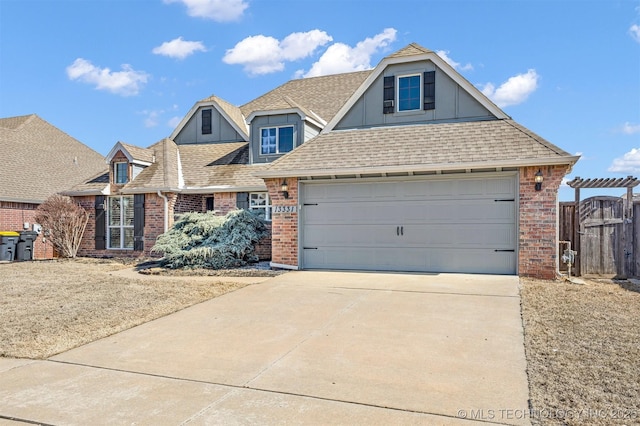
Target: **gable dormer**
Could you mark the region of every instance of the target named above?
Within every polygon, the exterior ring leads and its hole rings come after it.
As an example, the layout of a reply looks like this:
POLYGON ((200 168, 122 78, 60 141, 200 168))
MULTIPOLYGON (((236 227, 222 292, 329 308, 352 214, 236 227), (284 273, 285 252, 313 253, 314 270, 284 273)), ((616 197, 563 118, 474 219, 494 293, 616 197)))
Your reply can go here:
POLYGON ((110 183, 116 186, 116 188, 121 187, 134 180, 143 169, 151 165, 154 161, 154 154, 152 150, 142 148, 118 142, 112 149, 106 157, 106 161, 109 166, 110 183))
POLYGON ((412 44, 384 58, 323 131, 380 126, 439 122, 485 120, 509 118, 506 114, 434 52, 416 44, 412 44))
POLYGON ((196 103, 185 116, 173 132, 170 137, 177 145, 192 144, 237 142, 248 141, 248 129, 243 116, 239 108, 216 96, 212 96, 196 103))
POLYGON ((252 112, 247 119, 250 129, 250 163, 265 163, 273 161, 297 147, 309 139, 319 134, 322 128, 326 125, 325 121, 311 110, 299 104, 287 95, 261 110, 252 112))

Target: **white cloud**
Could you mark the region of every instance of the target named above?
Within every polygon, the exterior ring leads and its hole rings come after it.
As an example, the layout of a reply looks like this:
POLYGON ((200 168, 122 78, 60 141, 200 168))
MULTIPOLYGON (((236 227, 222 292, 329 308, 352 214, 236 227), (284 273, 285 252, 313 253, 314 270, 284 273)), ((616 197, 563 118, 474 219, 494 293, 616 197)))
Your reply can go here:
POLYGON ((634 24, 629 29, 629 33, 636 42, 640 43, 640 25, 634 24))
POLYGON ((608 169, 609 172, 628 173, 636 174, 640 172, 640 149, 634 148, 627 152, 621 157, 614 159, 611 165, 608 169))
POLYGON ((245 11, 248 7, 248 3, 243 0, 164 0, 165 4, 176 3, 183 3, 187 8, 187 13, 189 16, 210 19, 218 22, 233 21, 240 19, 245 11))
POLYGON ((520 104, 526 100, 528 96, 536 90, 538 86, 539 76, 534 69, 529 69, 526 74, 521 74, 511 77, 496 89, 493 83, 486 83, 482 89, 482 92, 500 107, 520 104))
POLYGON ((244 65, 244 70, 248 73, 254 75, 273 73, 284 69, 285 61, 295 61, 311 55, 317 48, 330 42, 333 38, 325 32, 315 29, 304 33, 300 32, 290 34, 281 41, 269 36, 259 35, 247 37, 236 44, 233 48, 226 51, 223 61, 228 64, 239 64, 244 65))
POLYGON ((633 134, 640 133, 640 124, 634 124, 627 122, 626 122, 620 127, 620 131, 625 134, 631 135, 633 134))
POLYGON ((473 66, 469 63, 465 64, 462 67, 460 63, 456 62, 448 56, 449 52, 449 51, 440 50, 436 52, 438 56, 439 56, 446 62, 455 69, 457 70, 464 71, 468 71, 473 70, 473 66))
POLYGON ((160 46, 153 48, 152 53, 182 60, 198 51, 206 52, 206 49, 202 42, 198 41, 185 41, 181 36, 168 42, 163 42, 160 46))
POLYGON ((150 76, 146 73, 142 71, 137 71, 127 64, 122 65, 122 71, 117 71, 113 72, 108 68, 101 68, 97 67, 87 60, 82 58, 77 58, 71 65, 66 68, 67 75, 70 80, 77 80, 89 84, 95 85, 96 89, 101 90, 106 90, 112 93, 126 96, 137 95, 141 89, 147 82, 150 76))
POLYGON ((370 61, 373 54, 386 47, 395 40, 397 31, 393 28, 387 28, 381 33, 357 43, 355 47, 351 47, 343 43, 337 43, 330 45, 317 62, 314 63, 308 72, 298 71, 297 76, 311 77, 332 74, 365 70, 372 68, 370 61))

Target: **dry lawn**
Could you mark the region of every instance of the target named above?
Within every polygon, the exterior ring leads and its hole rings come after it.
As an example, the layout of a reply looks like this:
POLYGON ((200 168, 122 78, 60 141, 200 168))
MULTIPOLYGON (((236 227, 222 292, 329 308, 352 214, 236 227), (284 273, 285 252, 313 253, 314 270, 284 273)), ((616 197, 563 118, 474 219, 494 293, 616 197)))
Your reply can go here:
POLYGON ((544 282, 523 279, 521 290, 526 353, 530 386, 530 395, 534 416, 534 424, 553 425, 639 425, 640 420, 640 286, 627 282, 585 280, 587 284, 581 285, 565 282, 544 282))
POLYGON ((129 278, 109 275, 112 271, 135 266, 112 260, 78 259, 74 261, 68 260, 0 264, 0 356, 8 357, 42 359, 132 327, 237 289, 246 285, 232 282, 222 282, 217 278, 201 278, 162 279, 153 277, 129 278))
MULTIPOLYGON (((640 287, 629 283, 617 283, 610 281, 589 281, 584 285, 523 279, 521 289, 525 344, 534 424, 551 425, 581 425, 640 424, 640 287)), ((73 261, 29 262, 0 264, 0 357, 44 358, 112 334, 239 288, 245 285, 219 281, 223 278, 207 277, 205 271, 191 271, 200 277, 187 277, 155 269, 144 277, 133 274, 128 278, 109 274, 117 270, 132 266, 117 261, 80 259, 73 261)), ((270 275, 269 271, 246 271, 237 271, 239 275, 270 275)))

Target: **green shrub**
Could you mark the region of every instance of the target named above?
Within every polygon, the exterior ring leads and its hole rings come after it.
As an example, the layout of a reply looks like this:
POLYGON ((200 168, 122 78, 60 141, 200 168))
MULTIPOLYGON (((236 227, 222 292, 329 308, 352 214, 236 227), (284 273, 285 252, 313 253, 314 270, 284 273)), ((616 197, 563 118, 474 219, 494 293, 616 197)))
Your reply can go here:
POLYGON ((264 220, 247 210, 237 210, 229 213, 225 216, 215 216, 212 212, 204 213, 188 213, 181 215, 169 231, 159 236, 151 252, 163 254, 162 266, 173 269, 178 268, 203 268, 222 269, 240 266, 259 260, 255 254, 255 244, 267 233, 264 220))

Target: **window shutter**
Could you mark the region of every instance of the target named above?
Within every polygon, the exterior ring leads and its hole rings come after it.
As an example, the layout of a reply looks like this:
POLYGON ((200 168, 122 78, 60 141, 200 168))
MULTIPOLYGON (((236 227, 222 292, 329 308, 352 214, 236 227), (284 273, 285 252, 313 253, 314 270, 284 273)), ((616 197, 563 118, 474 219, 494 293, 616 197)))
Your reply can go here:
POLYGON ((239 209, 249 209, 249 193, 245 192, 239 192, 238 194, 237 192, 236 203, 236 207, 239 209))
POLYGON ((214 197, 206 197, 206 211, 210 211, 214 210, 214 197))
POLYGON ((384 78, 383 89, 383 114, 395 113, 395 76, 389 76, 384 78))
POLYGON ((210 109, 205 109, 203 110, 202 111, 202 134, 211 134, 212 132, 212 110, 210 109))
POLYGON ((145 213, 144 206, 145 194, 134 194, 134 251, 140 251, 144 250, 144 235, 145 213))
POLYGON ((101 195, 95 197, 95 237, 94 235, 95 243, 95 250, 102 250, 106 249, 106 226, 105 203, 106 197, 101 195))
POLYGON ((424 110, 431 110, 435 109, 435 71, 431 71, 429 72, 424 72, 424 79, 423 77, 424 85, 424 110))

